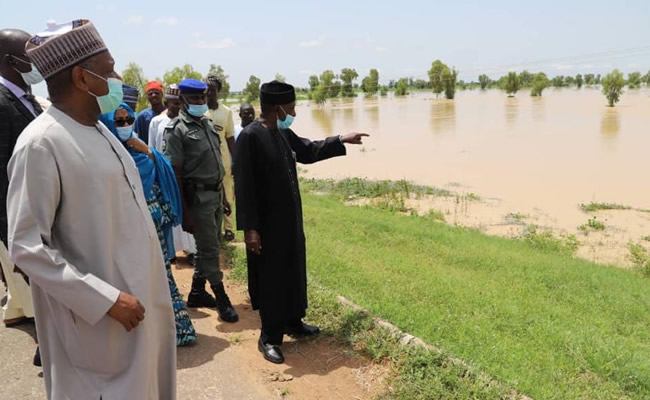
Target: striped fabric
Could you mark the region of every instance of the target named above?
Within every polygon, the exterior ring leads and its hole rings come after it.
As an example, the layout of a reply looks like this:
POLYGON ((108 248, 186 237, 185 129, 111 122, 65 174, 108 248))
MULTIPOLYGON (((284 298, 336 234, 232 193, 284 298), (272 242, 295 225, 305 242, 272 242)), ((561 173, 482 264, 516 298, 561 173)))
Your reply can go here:
POLYGON ((178 99, 180 94, 179 89, 177 84, 170 84, 166 89, 165 94, 165 98, 172 99, 178 99))
POLYGON ((87 20, 76 20, 72 22, 72 29, 62 34, 47 36, 41 36, 37 35, 33 37, 27 42, 26 49, 28 56, 42 75, 46 79, 65 69, 78 63, 90 57, 107 50, 107 47, 93 24, 87 20))

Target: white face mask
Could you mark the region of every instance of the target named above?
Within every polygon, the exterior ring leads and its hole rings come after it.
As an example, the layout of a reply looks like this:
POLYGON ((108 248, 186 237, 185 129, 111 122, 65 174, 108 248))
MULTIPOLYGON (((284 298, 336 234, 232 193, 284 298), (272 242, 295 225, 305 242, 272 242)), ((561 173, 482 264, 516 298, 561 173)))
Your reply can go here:
POLYGON ((24 64, 27 64, 31 66, 31 70, 28 72, 22 72, 14 67, 15 71, 21 74, 23 81, 28 85, 34 85, 40 83, 45 79, 43 77, 33 64, 25 61, 17 57, 12 56, 12 58, 19 61, 24 64))
POLYGON ((116 127, 117 135, 118 139, 122 142, 126 141, 132 137, 133 129, 134 125, 128 125, 130 126, 120 127, 116 127))

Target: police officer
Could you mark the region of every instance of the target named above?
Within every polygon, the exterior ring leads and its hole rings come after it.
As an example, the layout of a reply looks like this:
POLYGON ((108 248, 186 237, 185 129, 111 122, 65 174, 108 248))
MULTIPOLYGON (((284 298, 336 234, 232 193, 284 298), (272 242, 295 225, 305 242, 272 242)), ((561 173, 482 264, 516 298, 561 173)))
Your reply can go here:
POLYGON ((196 267, 187 303, 188 307, 216 307, 221 319, 227 322, 237 322, 238 315, 226 294, 222 280, 223 274, 219 265, 219 233, 224 212, 230 214, 230 207, 224 199, 222 182, 224 175, 224 169, 221 157, 219 136, 210 120, 203 115, 208 111, 207 100, 207 84, 193 79, 185 79, 178 85, 182 106, 179 116, 167 125, 164 135, 164 152, 173 165, 181 192, 184 210, 183 229, 194 236, 197 248, 196 267), (216 299, 204 289, 207 278, 216 299))

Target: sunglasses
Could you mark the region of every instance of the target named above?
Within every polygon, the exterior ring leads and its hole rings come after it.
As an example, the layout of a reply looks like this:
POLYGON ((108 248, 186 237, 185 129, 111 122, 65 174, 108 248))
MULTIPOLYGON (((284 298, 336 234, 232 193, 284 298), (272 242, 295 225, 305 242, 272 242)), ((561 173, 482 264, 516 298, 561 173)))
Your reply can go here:
POLYGON ((115 123, 116 126, 121 127, 122 127, 134 124, 135 118, 130 117, 126 119, 115 119, 114 123, 115 123))

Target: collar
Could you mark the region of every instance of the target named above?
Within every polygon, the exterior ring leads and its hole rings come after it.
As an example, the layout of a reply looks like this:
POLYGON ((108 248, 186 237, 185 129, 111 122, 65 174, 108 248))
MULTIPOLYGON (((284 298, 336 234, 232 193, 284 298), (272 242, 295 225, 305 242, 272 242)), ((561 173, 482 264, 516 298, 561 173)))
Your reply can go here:
POLYGON ((196 124, 201 125, 201 123, 205 117, 206 116, 202 116, 200 121, 195 120, 195 119, 183 110, 180 110, 179 115, 179 117, 184 123, 189 124, 193 123, 196 124))
POLYGON ((0 84, 4 85, 8 89, 19 99, 22 99, 26 92, 22 89, 10 81, 5 78, 1 76, 0 77, 0 84))

